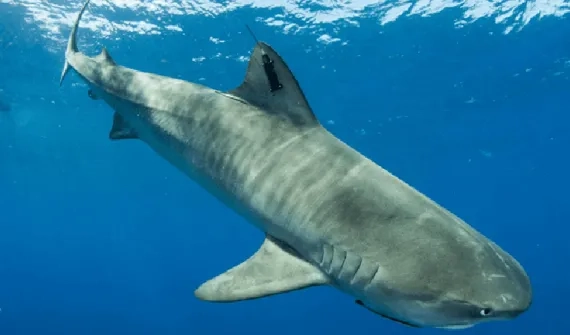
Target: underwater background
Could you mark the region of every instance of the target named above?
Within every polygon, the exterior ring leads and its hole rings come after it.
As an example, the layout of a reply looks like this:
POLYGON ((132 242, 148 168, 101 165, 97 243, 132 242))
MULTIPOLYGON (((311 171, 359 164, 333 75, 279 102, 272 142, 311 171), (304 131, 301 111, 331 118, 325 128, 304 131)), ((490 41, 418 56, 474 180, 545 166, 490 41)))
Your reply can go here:
MULTIPOLYGON (((567 325, 570 294, 569 160, 570 22, 570 1, 561 0, 522 1, 458 0, 384 1, 285 1, 93 0, 82 20, 78 35, 79 50, 95 56, 105 46, 118 65, 201 83, 216 89, 228 90, 241 83, 254 42, 244 24, 279 52, 296 76, 319 120, 335 135, 469 223, 518 259, 527 271, 533 284, 534 300, 531 309, 515 320, 483 324, 461 332, 468 334, 570 334, 567 325)), ((138 141, 109 141, 112 111, 104 102, 88 99, 86 86, 73 72, 59 88, 67 35, 81 5, 79 1, 0 0, 0 335, 125 334, 435 334, 447 331, 409 328, 380 317, 355 304, 352 298, 330 287, 316 287, 262 299, 229 304, 206 303, 194 298, 193 291, 203 282, 248 258, 260 245, 264 235, 138 141)))

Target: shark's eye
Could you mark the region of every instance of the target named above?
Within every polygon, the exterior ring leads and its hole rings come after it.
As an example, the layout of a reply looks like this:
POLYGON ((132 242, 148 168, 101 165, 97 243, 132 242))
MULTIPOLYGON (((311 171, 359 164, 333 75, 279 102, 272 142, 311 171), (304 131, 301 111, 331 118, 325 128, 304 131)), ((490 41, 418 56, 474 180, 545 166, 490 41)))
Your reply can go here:
POLYGON ((492 314, 493 310, 490 308, 484 308, 480 310, 480 315, 484 317, 486 317, 492 314))

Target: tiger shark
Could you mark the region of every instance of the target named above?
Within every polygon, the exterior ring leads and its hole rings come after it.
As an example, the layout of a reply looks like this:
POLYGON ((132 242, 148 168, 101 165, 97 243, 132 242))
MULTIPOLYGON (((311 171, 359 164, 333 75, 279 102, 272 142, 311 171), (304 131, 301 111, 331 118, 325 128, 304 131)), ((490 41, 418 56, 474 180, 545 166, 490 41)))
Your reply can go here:
POLYGON ((77 50, 76 36, 80 19, 88 4, 87 0, 73 24, 67 47, 60 85, 69 69, 73 68, 89 87, 89 96, 104 100, 115 112, 109 136, 111 140, 138 139, 264 233, 265 238, 259 249, 247 260, 203 283, 195 291, 196 298, 212 302, 232 302, 265 297, 319 285, 331 286, 353 297, 356 303, 381 316, 408 326, 453 329, 470 327, 485 321, 513 319, 528 309, 532 299, 531 283, 525 271, 513 257, 458 217, 346 144, 323 127, 313 112, 295 77, 279 54, 268 44, 256 40, 243 82, 234 89, 224 92, 186 81, 139 71, 118 65, 104 48, 98 56, 90 57, 77 50))

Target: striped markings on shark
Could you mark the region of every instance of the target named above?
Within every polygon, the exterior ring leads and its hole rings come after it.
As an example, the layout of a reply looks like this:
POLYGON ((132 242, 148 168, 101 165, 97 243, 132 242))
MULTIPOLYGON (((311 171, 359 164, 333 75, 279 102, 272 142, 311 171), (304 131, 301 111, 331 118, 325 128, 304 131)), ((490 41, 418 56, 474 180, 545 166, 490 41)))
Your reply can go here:
POLYGON ((202 284, 194 293, 199 299, 214 302, 229 302, 260 298, 318 285, 329 285, 352 296, 357 304, 383 317, 408 326, 462 329, 487 321, 513 319, 528 309, 532 300, 532 289, 526 272, 514 258, 463 221, 326 131, 317 119, 292 72, 278 53, 265 43, 256 41, 244 80, 240 86, 227 92, 221 92, 195 83, 138 71, 117 65, 104 48, 99 56, 88 57, 77 50, 76 37, 79 21, 87 6, 87 0, 73 25, 67 48, 61 83, 71 67, 89 84, 89 97, 106 101, 115 111, 109 138, 114 139, 139 139, 265 233, 266 237, 259 250, 244 262, 202 284))

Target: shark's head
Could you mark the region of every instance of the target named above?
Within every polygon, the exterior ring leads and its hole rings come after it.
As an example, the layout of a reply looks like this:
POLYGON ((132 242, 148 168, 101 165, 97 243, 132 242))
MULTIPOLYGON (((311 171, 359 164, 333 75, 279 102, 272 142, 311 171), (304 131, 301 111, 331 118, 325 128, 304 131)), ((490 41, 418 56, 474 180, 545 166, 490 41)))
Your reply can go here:
POLYGON ((451 285, 447 288, 443 287, 430 291, 426 291, 419 294, 402 294, 393 291, 389 293, 390 298, 386 299, 386 291, 382 292, 382 297, 375 302, 375 298, 368 302, 358 302, 374 312, 397 322, 414 327, 428 327, 448 329, 461 329, 468 328, 483 322, 513 319, 528 309, 532 301, 532 293, 529 280, 525 272, 515 260, 507 254, 498 250, 504 266, 500 272, 496 267, 487 268, 488 272, 484 272, 479 275, 475 274, 461 285, 451 285))
POLYGON ((423 295, 417 299, 408 300, 412 306, 407 306, 405 318, 409 319, 410 323, 422 327, 432 327, 448 329, 459 329, 468 328, 477 324, 485 322, 514 319, 530 307, 532 300, 532 296, 529 281, 525 274, 518 268, 518 264, 512 263, 515 269, 504 277, 496 274, 485 279, 474 279, 469 286, 459 289, 451 288, 438 294, 434 293, 423 295))
MULTIPOLYGON (((524 269, 514 258, 491 241, 469 228, 461 228, 458 234, 438 230, 438 238, 431 238, 432 234, 422 234, 424 241, 415 240, 415 252, 421 251, 417 258, 404 257, 395 262, 385 263, 378 277, 384 277, 374 293, 369 291, 367 295, 368 301, 361 302, 368 308, 382 315, 410 326, 455 329, 467 328, 482 322, 513 319, 528 309, 532 301, 532 290, 530 281, 524 269)), ((410 236, 421 236, 411 233, 410 236)))
POLYGON ((471 246, 477 245, 476 241, 480 242, 478 246, 470 250, 478 250, 470 257, 465 257, 464 266, 451 271, 451 275, 459 285, 446 284, 449 286, 438 287, 440 294, 434 294, 432 300, 424 303, 425 309, 435 314, 433 320, 437 320, 436 327, 445 328, 464 328, 483 322, 513 319, 529 309, 532 302, 532 289, 529 277, 517 260, 491 241, 471 229, 470 234, 475 238, 471 246))

